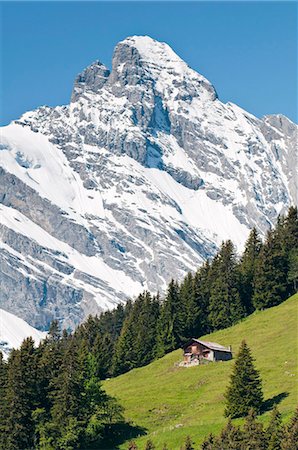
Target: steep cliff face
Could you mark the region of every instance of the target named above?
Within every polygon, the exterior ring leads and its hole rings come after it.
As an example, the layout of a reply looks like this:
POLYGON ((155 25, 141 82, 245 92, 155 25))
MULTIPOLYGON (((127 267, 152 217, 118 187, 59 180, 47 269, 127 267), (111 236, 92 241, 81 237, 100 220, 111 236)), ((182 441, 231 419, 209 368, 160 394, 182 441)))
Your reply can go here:
POLYGON ((115 47, 111 71, 98 61, 89 66, 76 78, 70 104, 62 107, 42 107, 24 114, 20 119, 2 129, 0 183, 0 207, 1 263, 0 306, 19 315, 35 326, 44 328, 54 316, 69 327, 79 322, 89 313, 108 308, 145 288, 162 291, 171 277, 180 278, 186 271, 195 269, 205 258, 213 254, 222 240, 230 238, 241 248, 251 227, 256 226, 262 234, 290 204, 296 203, 297 179, 294 175, 296 160, 297 126, 283 116, 267 116, 260 120, 233 104, 220 102, 210 82, 190 68, 165 44, 144 36, 126 38, 115 47))

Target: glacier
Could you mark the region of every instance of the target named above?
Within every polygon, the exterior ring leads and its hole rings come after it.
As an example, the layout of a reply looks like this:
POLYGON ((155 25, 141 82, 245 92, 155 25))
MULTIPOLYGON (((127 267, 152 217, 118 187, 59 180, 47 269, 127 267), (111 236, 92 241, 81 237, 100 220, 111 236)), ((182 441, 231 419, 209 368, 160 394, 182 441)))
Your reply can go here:
POLYGON ((166 44, 145 36, 131 36, 119 43, 114 50, 111 71, 97 60, 76 77, 69 105, 53 107, 43 106, 24 115, 7 126, 1 128, 0 160, 0 307, 20 317, 39 329, 47 329, 51 320, 58 319, 62 326, 72 328, 90 314, 98 313, 136 296, 144 289, 163 293, 171 278, 181 279, 186 272, 195 270, 203 261, 215 254, 222 240, 232 239, 240 252, 253 225, 263 234, 291 204, 297 204, 297 125, 282 115, 269 115, 259 119, 232 103, 221 103, 215 89, 209 81, 191 68, 166 44))
POLYGON ((36 346, 38 346, 41 341, 46 338, 47 333, 38 330, 32 327, 27 323, 23 320, 8 312, 0 308, 0 350, 5 360, 7 359, 12 349, 16 349, 20 347, 24 339, 31 336, 33 339, 36 346))

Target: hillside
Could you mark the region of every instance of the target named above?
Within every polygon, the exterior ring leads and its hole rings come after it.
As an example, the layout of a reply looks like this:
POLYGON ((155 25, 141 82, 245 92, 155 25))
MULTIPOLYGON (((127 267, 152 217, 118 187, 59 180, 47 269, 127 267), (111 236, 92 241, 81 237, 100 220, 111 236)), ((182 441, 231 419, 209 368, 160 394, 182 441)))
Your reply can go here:
MULTIPOLYGON (((234 361, 221 362, 190 368, 179 368, 174 365, 182 359, 181 351, 177 350, 145 367, 137 369, 116 378, 104 381, 104 387, 108 393, 118 398, 125 409, 125 417, 135 425, 147 430, 148 434, 135 440, 141 448, 149 437, 160 450, 165 441, 171 450, 179 449, 186 435, 190 435, 198 445, 209 432, 218 433, 227 420, 223 418, 224 404, 224 394, 234 361)), ((288 419, 297 404, 297 313, 298 293, 280 305, 264 311, 255 313, 242 322, 230 328, 210 334, 205 339, 227 345, 232 345, 233 351, 237 352, 241 340, 245 338, 256 360, 256 366, 260 371, 263 382, 264 394, 269 410, 271 404, 277 404, 284 420, 288 419)), ((266 422, 269 414, 267 410, 261 418, 266 422)), ((127 442, 118 448, 127 449, 127 442)))

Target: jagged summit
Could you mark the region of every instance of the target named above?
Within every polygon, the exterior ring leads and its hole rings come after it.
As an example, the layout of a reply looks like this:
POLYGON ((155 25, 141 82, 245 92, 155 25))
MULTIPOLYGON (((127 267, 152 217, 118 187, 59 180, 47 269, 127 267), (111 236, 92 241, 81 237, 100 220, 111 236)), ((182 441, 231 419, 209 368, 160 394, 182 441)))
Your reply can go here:
POLYGON ((144 60, 147 61, 154 62, 155 64, 159 64, 163 61, 172 64, 181 64, 182 66, 186 66, 186 64, 172 49, 167 43, 158 41, 146 35, 143 36, 139 35, 134 35, 126 38, 118 43, 117 47, 122 46, 129 46, 135 48, 144 60))
POLYGON ((217 98, 216 90, 207 79, 190 68, 171 48, 168 44, 157 41, 148 36, 133 36, 125 39, 116 45, 113 56, 111 73, 104 65, 97 61, 89 66, 76 78, 71 99, 72 103, 88 92, 98 93, 103 87, 119 96, 124 94, 119 88, 132 87, 149 90, 156 94, 161 94, 165 100, 172 101, 178 96, 185 99, 198 98, 202 100, 213 100, 217 98))
POLYGON ((255 225, 262 235, 288 206, 296 202, 297 189, 296 162, 297 126, 281 115, 258 118, 232 103, 223 104, 218 98, 212 84, 181 60, 168 45, 144 36, 134 36, 121 41, 115 48, 111 71, 97 60, 76 78, 70 105, 40 108, 26 113, 18 120, 1 130, 0 173, 0 307, 18 315, 34 326, 45 327, 56 317, 66 326, 72 327, 91 312, 98 312, 136 295, 144 289, 162 292, 171 278, 179 279, 216 251, 222 240, 231 239, 240 250, 250 230, 255 225))
POLYGON ((107 80, 110 74, 109 69, 99 61, 96 61, 90 65, 86 68, 76 77, 72 94, 71 99, 72 102, 76 101, 83 93, 90 91, 96 93, 101 89, 107 80))

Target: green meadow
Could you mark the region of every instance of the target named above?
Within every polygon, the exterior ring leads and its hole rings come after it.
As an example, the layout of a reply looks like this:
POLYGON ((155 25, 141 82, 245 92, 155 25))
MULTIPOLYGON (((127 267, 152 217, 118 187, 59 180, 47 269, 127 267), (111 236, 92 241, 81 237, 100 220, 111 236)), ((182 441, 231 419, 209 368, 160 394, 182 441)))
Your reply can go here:
MULTIPOLYGON (((108 394, 115 396, 125 409, 125 418, 133 426, 140 427, 144 432, 134 439, 140 450, 144 448, 146 440, 150 438, 159 450, 166 442, 170 450, 179 450, 186 436, 190 435, 197 446, 203 441, 204 437, 211 432, 217 434, 226 423, 224 416, 224 393, 228 384, 234 361, 210 363, 211 364, 189 368, 181 368, 176 365, 182 360, 182 350, 177 350, 143 368, 135 369, 116 378, 106 380, 103 385, 108 394)), ((282 415, 284 422, 288 420, 298 403, 297 393, 298 317, 298 293, 280 305, 264 311, 256 312, 235 326, 202 337, 202 339, 220 343, 225 346, 231 345, 235 357, 242 339, 246 340, 251 350, 262 379, 265 402, 265 410, 261 417, 262 422, 267 423, 272 405, 277 405, 282 415)), ((129 440, 119 445, 119 449, 126 449, 129 440)))

